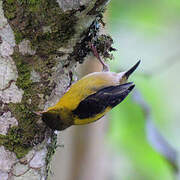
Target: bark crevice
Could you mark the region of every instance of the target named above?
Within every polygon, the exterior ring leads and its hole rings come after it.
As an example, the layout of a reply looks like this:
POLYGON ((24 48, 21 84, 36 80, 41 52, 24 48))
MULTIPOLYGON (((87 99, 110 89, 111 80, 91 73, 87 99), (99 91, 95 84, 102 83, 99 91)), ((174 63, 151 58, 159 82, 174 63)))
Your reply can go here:
POLYGON ((10 119, 15 118, 18 122, 12 126, 9 124, 7 132, 0 134, 0 153, 10 153, 13 155, 9 159, 15 158, 11 166, 8 170, 1 166, 3 159, 0 163, 0 176, 15 177, 15 179, 19 177, 27 178, 31 175, 40 179, 46 178, 49 171, 49 163, 56 148, 56 134, 45 126, 42 122, 40 118, 36 116, 33 112, 45 109, 50 106, 55 104, 67 89, 71 81, 77 63, 82 63, 87 55, 91 52, 88 43, 91 42, 96 45, 99 53, 106 58, 110 57, 109 52, 113 50, 111 46, 112 40, 109 35, 99 35, 99 29, 105 25, 102 22, 103 13, 107 0, 80 1, 75 1, 71 0, 71 4, 63 4, 64 1, 48 0, 32 0, 28 1, 24 0, 9 0, 7 1, 3 0, 0 4, 0 16, 2 17, 0 21, 0 63, 4 69, 9 70, 3 73, 3 78, 0 78, 0 120, 6 111, 11 114, 10 119), (38 152, 42 158, 32 163, 33 157, 37 157, 38 152), (18 172, 18 169, 24 165, 24 172, 18 172))

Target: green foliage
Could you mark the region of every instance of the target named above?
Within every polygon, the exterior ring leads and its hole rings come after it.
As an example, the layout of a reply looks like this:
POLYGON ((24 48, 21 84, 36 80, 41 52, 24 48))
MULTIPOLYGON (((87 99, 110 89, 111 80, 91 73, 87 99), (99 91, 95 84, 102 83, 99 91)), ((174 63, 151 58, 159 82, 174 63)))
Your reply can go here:
MULTIPOLYGON (((147 139, 145 111, 143 113, 143 108, 134 101, 130 95, 126 100, 113 110, 111 114, 112 118, 110 126, 109 136, 109 141, 121 155, 126 156, 132 166, 131 169, 132 173, 128 173, 122 170, 127 176, 124 180, 129 179, 138 180, 142 179, 153 180, 157 180, 161 179, 166 180, 171 180, 175 179, 175 172, 170 163, 159 153, 151 147, 147 139)), ((108 11, 108 20, 109 28, 112 33, 119 41, 121 44, 121 38, 126 44, 126 48, 136 48, 136 45, 131 46, 131 42, 137 42, 137 52, 139 47, 143 52, 134 53, 138 56, 142 56, 142 54, 147 52, 149 47, 141 47, 145 44, 146 46, 148 42, 156 43, 155 39, 158 41, 163 33, 171 28, 176 29, 177 24, 174 22, 179 22, 180 8, 180 1, 176 0, 158 0, 160 1, 152 0, 123 0, 121 1, 111 1, 108 11), (128 35, 132 35, 133 40, 128 39, 128 35), (122 39, 124 34, 127 39, 126 40, 122 39), (141 45, 139 45, 138 39, 141 39, 141 45)), ((159 131, 167 135, 168 135, 164 128, 170 120, 170 111, 165 96, 170 92, 164 88, 169 86, 165 85, 173 80, 169 78, 163 79, 162 76, 158 76, 162 69, 159 69, 158 75, 147 77, 143 76, 144 75, 134 76, 132 81, 136 84, 136 87, 140 92, 151 109, 151 114, 154 123, 159 131)), ((152 62, 143 61, 139 67, 141 72, 145 72, 145 68, 146 62, 149 66, 152 62)), ((114 67, 117 69, 118 60, 122 59, 123 53, 119 53, 121 54, 116 56, 116 64, 114 67)), ((159 53, 158 63, 152 60, 154 67, 163 62, 159 53)), ((125 52, 130 54, 124 57, 129 57, 133 54, 131 49, 127 49, 125 52)), ((168 44, 168 38, 161 41, 163 42, 157 42, 159 44, 163 43, 167 40, 168 44)), ((150 53, 146 56, 153 57, 150 53)), ((119 48, 118 51, 122 51, 123 48, 119 48)), ((123 47, 123 43, 119 46, 123 47)), ((123 58, 123 62, 127 61, 123 58)), ((149 71, 153 70, 155 69, 149 69, 149 71)))
POLYGON ((159 29, 164 27, 162 26, 167 25, 168 25, 170 21, 177 19, 177 17, 180 13, 180 1, 178 0, 149 0, 129 0, 128 2, 125 0, 121 0, 123 1, 111 1, 110 6, 108 10, 109 14, 109 24, 112 30, 114 31, 117 24, 120 23, 124 23, 128 25, 130 29, 146 30, 146 33, 151 33, 155 34, 159 33, 159 29))
MULTIPOLYGON (((137 179, 160 180, 158 179, 169 180, 174 180, 173 171, 171 165, 157 152, 150 146, 147 140, 146 135, 146 120, 143 112, 140 106, 135 103, 131 97, 127 97, 129 98, 126 100, 112 111, 111 115, 112 115, 111 125, 109 135, 109 139, 116 149, 123 149, 126 155, 130 160, 133 166, 134 171, 138 171, 137 175, 129 175, 130 178, 137 179)), ((135 77, 136 84, 143 94, 145 98, 152 108, 153 109, 152 114, 155 119, 161 120, 161 118, 165 118, 161 115, 164 114, 161 109, 163 109, 162 100, 163 102, 163 95, 158 92, 158 88, 156 88, 158 83, 154 80, 141 77, 135 77)))

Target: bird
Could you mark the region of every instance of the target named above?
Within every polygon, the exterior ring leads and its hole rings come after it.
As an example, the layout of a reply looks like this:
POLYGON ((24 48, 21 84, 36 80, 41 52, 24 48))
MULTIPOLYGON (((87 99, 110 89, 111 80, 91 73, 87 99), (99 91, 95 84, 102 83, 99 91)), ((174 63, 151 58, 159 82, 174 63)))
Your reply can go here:
POLYGON ((44 121, 47 126, 53 130, 57 130, 61 131, 73 125, 82 125, 91 123, 96 121, 101 118, 109 111, 114 107, 123 101, 133 89, 136 85, 132 82, 127 82, 129 77, 136 69, 140 65, 140 60, 131 68, 128 71, 117 73, 109 71, 109 67, 102 61, 95 47, 92 45, 91 47, 94 54, 96 56, 103 66, 102 72, 94 72, 87 75, 70 86, 69 90, 61 97, 58 103, 44 111, 36 112, 36 114, 42 116, 42 121, 44 121))

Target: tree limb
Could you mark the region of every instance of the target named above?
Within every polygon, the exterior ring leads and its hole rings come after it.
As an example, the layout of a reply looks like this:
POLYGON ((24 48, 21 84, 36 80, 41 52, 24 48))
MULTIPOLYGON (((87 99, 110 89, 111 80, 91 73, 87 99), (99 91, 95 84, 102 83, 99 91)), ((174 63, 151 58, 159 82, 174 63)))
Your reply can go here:
POLYGON ((110 57, 109 51, 111 51, 112 39, 108 36, 99 34, 99 29, 103 27, 102 22, 103 12, 108 0, 36 0, 8 0, 0 1, 0 98, 0 121, 1 125, 0 130, 0 177, 7 179, 13 178, 36 179, 47 179, 49 172, 49 163, 56 148, 56 134, 45 126, 42 122, 40 118, 35 115, 33 111, 43 110, 50 106, 55 104, 67 89, 74 73, 76 64, 83 62, 85 57, 90 53, 90 49, 88 45, 90 41, 97 46, 97 49, 102 56, 106 57, 110 57))

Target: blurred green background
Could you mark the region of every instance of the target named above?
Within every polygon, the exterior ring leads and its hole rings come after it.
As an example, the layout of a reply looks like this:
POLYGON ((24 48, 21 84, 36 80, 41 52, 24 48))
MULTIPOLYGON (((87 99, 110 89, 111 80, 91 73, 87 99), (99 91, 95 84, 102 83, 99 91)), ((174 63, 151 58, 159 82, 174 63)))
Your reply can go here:
MULTIPOLYGON (((141 63, 136 73, 131 79, 136 85, 136 89, 150 109, 151 120, 168 145, 163 147, 165 152, 169 147, 178 152, 180 143, 178 138, 180 134, 179 129, 180 110, 179 99, 180 85, 179 81, 180 71, 179 72, 180 65, 179 61, 180 53, 179 49, 180 35, 180 23, 179 19, 180 15, 180 0, 118 0, 112 0, 108 8, 107 17, 108 32, 112 35, 115 44, 114 47, 118 50, 114 55, 116 60, 112 62, 112 69, 117 71, 121 68, 126 69, 132 64, 133 65, 139 59, 141 59, 141 63)), ((138 103, 142 99, 132 98, 137 95, 135 93, 129 97, 120 105, 111 111, 111 118, 108 139, 119 159, 116 165, 116 172, 114 172, 114 179, 131 180, 131 179, 144 180, 172 180, 177 178, 178 174, 173 167, 171 162, 167 161, 163 154, 156 151, 159 144, 161 145, 161 140, 153 148, 147 137, 149 135, 146 126, 147 118, 142 105, 138 103)), ((178 161, 177 153, 175 159, 178 161)), ((158 135, 156 138, 158 141, 158 135)))
POLYGON ((105 118, 91 124, 87 125, 71 127, 64 131, 60 132, 58 140, 62 148, 58 148, 53 161, 53 173, 52 180, 151 180, 171 180, 180 179, 178 169, 178 154, 180 147, 179 136, 180 138, 180 107, 179 103, 180 97, 180 85, 179 81, 180 73, 180 46, 180 0, 111 0, 107 8, 105 19, 107 31, 114 39, 114 46, 118 50, 113 53, 115 59, 108 61, 112 71, 117 71, 126 70, 132 66, 141 58, 141 64, 129 80, 136 84, 136 87, 130 95, 119 105, 112 110, 105 118))

